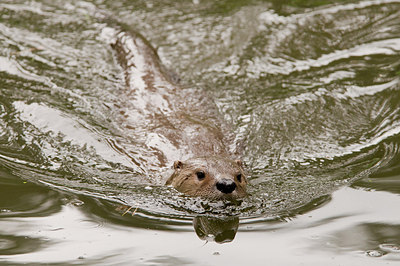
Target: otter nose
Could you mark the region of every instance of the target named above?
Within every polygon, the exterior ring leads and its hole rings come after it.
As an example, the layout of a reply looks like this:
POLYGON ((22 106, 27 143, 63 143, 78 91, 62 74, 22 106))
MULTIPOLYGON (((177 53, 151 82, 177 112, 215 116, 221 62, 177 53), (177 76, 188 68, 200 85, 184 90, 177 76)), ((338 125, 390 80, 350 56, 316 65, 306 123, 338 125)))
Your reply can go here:
POLYGON ((234 181, 229 179, 224 179, 226 178, 219 180, 216 184, 217 189, 222 192, 226 194, 232 193, 236 188, 236 185, 234 181))

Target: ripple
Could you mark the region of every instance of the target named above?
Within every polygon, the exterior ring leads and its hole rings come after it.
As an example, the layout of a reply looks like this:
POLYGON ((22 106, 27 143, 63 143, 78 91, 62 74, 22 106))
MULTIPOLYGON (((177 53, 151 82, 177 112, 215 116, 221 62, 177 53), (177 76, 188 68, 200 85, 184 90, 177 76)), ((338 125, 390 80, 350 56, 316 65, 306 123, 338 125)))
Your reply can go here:
POLYGON ((18 236, 6 235, 0 234, 0 255, 9 255, 24 254, 33 252, 39 250, 44 246, 48 244, 45 240, 23 236, 18 236))
POLYGON ((379 245, 380 249, 386 252, 399 253, 400 253, 400 245, 392 244, 383 244, 379 245))
POLYGON ((333 62, 354 57, 358 57, 380 55, 397 55, 400 51, 400 38, 395 38, 397 39, 378 41, 361 45, 348 49, 334 52, 329 54, 325 54, 316 59, 298 60, 294 62, 288 61, 278 58, 272 58, 269 56, 259 58, 259 57, 252 59, 246 69, 250 77, 260 77, 261 73, 290 75, 290 73, 298 71, 305 71, 314 68, 319 68, 333 63, 333 62))
POLYGON ((7 210, 0 212, 0 217, 25 217, 46 216, 60 211, 61 207, 61 201, 62 195, 55 191, 50 190, 41 186, 37 185, 21 180, 20 178, 9 173, 0 167, 0 198, 1 208, 7 210))
MULTIPOLYGON (((63 113, 59 110, 54 109, 41 104, 34 103, 30 104, 26 104, 23 102, 14 102, 13 106, 19 113, 20 120, 27 121, 43 132, 50 132, 56 135, 60 134, 64 136, 63 141, 72 143, 70 145, 88 146, 95 149, 95 152, 106 160, 115 163, 121 164, 130 167, 137 167, 127 157, 121 154, 107 144, 108 142, 98 136, 89 128, 92 128, 81 120, 76 121, 76 120, 63 113)), ((48 151, 53 155, 56 151, 48 151)), ((47 152, 44 149, 43 152, 47 152)))
POLYGON ((0 239, 0 250, 4 250, 14 248, 16 246, 15 242, 8 239, 0 239))

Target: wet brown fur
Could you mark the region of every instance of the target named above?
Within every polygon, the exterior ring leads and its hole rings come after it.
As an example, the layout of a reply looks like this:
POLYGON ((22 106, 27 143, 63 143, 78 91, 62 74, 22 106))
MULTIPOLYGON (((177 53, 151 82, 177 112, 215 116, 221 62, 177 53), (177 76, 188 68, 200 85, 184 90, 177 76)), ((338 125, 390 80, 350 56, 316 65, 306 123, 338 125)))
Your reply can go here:
MULTIPOLYGON (((115 26, 121 30, 115 33, 115 38, 111 44, 124 71, 126 85, 128 92, 125 96, 129 111, 122 119, 122 124, 129 120, 130 127, 135 129, 136 136, 135 140, 150 159, 146 164, 148 176, 159 173, 160 169, 174 162, 174 172, 165 184, 174 186, 178 190, 188 195, 212 198, 223 198, 232 199, 245 196, 247 180, 241 162, 229 158, 236 158, 240 153, 238 149, 232 148, 234 137, 228 126, 220 118, 217 108, 210 98, 203 92, 195 89, 183 88, 173 82, 168 76, 158 57, 156 52, 142 36, 123 27, 115 26), (216 184, 221 181, 228 181, 229 186, 233 188, 232 181, 236 184, 236 189, 224 193, 217 189, 216 184), (206 177, 200 181, 195 173, 202 170, 206 177), (243 177, 241 181, 237 180, 238 173, 243 177), (148 138, 150 131, 152 138, 148 138)), ((138 166, 141 162, 136 162, 138 166)))

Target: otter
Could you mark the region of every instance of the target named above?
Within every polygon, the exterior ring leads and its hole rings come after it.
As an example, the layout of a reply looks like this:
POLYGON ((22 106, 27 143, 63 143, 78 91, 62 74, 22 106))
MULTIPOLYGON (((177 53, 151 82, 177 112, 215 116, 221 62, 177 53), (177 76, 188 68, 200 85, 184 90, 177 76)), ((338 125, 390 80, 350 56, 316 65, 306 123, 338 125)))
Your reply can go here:
POLYGON ((246 196, 247 177, 242 162, 238 158, 238 150, 233 143, 233 136, 228 127, 220 117, 215 104, 204 91, 191 88, 183 88, 171 76, 162 64, 156 51, 143 36, 121 24, 111 23, 111 28, 109 21, 103 29, 106 34, 115 53, 117 60, 122 68, 127 92, 124 96, 128 107, 124 113, 124 123, 128 123, 135 131, 135 141, 139 151, 149 158, 146 162, 147 176, 160 175, 160 169, 173 166, 173 174, 167 177, 166 185, 171 185, 184 194, 191 196, 197 196, 214 199, 234 199, 246 196))

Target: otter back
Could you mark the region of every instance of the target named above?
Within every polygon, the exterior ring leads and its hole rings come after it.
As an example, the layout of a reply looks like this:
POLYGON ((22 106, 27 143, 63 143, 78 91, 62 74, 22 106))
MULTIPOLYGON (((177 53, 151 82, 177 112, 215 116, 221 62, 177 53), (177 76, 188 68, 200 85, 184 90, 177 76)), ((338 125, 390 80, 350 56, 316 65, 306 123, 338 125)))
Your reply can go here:
POLYGON ((190 158, 202 156, 228 156, 233 152, 228 150, 232 137, 227 125, 223 123, 213 102, 203 91, 192 88, 184 88, 173 82, 161 64, 157 53, 143 37, 137 33, 114 26, 103 29, 109 37, 109 41, 116 55, 117 60, 124 73, 125 89, 121 97, 126 97, 125 106, 119 107, 125 111, 122 123, 126 123, 135 130, 134 140, 139 149, 145 154, 146 158, 153 157, 146 161, 146 171, 149 176, 160 174, 160 168, 170 167, 177 160, 186 160, 190 158))

